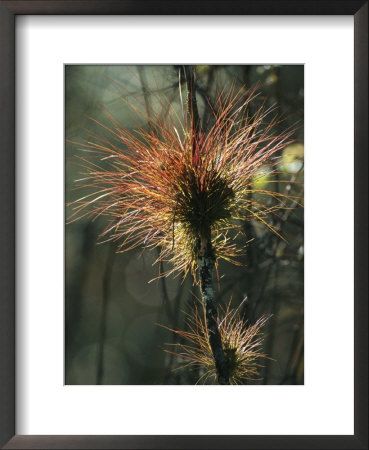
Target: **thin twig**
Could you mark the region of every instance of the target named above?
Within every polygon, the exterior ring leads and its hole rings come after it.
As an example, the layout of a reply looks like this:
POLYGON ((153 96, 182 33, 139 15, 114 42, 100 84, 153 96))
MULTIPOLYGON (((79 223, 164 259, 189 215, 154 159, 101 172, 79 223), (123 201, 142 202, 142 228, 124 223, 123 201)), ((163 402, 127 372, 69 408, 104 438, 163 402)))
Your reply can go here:
POLYGON ((108 307, 108 303, 110 295, 112 270, 116 251, 116 243, 112 241, 109 247, 104 273, 102 281, 102 302, 100 320, 99 345, 98 346, 97 369, 97 379, 96 384, 101 385, 103 380, 104 372, 104 353, 106 333, 107 311, 108 307))
MULTIPOLYGON (((212 247, 211 234, 210 226, 203 236, 198 236, 199 240, 198 270, 199 274, 201 297, 205 307, 207 325, 209 342, 211 347, 215 363, 217 374, 219 384, 229 384, 229 375, 228 364, 223 349, 217 322, 217 311, 213 287, 212 275, 215 259, 212 247)), ((188 94, 188 113, 190 117, 190 121, 192 141, 192 155, 194 156, 196 152, 200 152, 198 145, 201 129, 200 119, 197 106, 195 84, 195 76, 193 66, 185 66, 188 94)))

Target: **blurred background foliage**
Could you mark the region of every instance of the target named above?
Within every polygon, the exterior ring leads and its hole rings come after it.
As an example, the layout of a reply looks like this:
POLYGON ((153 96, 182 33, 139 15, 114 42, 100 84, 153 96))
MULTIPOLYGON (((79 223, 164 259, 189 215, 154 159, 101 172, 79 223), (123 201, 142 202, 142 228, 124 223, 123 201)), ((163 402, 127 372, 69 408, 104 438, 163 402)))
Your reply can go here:
MULTIPOLYGON (((179 364, 172 355, 162 350, 170 348, 165 344, 175 343, 178 336, 157 325, 161 324, 170 328, 185 329, 185 311, 190 312, 198 292, 190 277, 183 281, 180 277, 159 279, 149 283, 164 267, 152 266, 157 253, 138 249, 123 253, 116 253, 116 243, 99 244, 99 235, 104 227, 104 219, 84 219, 65 226, 65 384, 194 384, 199 374, 194 370, 174 370, 179 364)), ((293 210, 287 210, 270 222, 285 237, 285 242, 257 223, 248 222, 243 225, 249 243, 240 267, 224 262, 220 262, 217 300, 221 306, 231 301, 235 308, 247 297, 242 314, 246 321, 253 323, 263 314, 273 314, 264 329, 265 333, 264 351, 276 361, 266 361, 261 371, 261 379, 248 383, 255 384, 304 384, 304 232, 303 209, 296 203, 293 210)), ((185 101, 186 91, 181 66, 115 66, 66 65, 65 70, 66 202, 70 202, 81 196, 73 182, 82 176, 75 157, 82 154, 78 146, 69 141, 83 142, 88 139, 87 130, 100 136, 107 132, 90 118, 107 123, 107 112, 127 127, 145 126, 145 118, 134 116, 124 100, 131 104, 159 111, 169 102, 181 110, 180 83, 185 101)), ((259 185, 296 196, 303 205, 303 155, 304 68, 300 65, 196 66, 197 80, 196 88, 200 114, 204 123, 210 114, 206 99, 214 99, 219 92, 228 90, 232 87, 251 87, 258 83, 261 96, 266 99, 268 105, 277 105, 279 112, 285 119, 281 127, 296 126, 295 142, 283 150, 278 169, 284 174, 278 175, 281 182, 270 186, 268 173, 256 180, 259 185)), ((66 207, 66 218, 71 213, 66 207)))

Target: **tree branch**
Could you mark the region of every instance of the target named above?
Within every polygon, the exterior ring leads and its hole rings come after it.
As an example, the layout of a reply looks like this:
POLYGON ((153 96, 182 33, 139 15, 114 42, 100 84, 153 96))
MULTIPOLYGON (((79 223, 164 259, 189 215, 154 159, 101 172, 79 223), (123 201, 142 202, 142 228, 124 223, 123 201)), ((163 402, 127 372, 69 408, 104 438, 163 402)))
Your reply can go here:
MULTIPOLYGON (((219 384, 225 385, 229 384, 229 375, 228 364, 224 352, 217 322, 217 311, 213 287, 212 276, 215 260, 211 238, 211 229, 210 225, 203 235, 199 237, 199 244, 198 267, 200 285, 200 289, 202 301, 205 306, 206 318, 209 341, 214 359, 219 384)), ((196 98, 195 79, 195 75, 193 66, 185 66, 185 70, 188 94, 187 101, 188 112, 190 121, 190 129, 192 144, 192 153, 193 157, 201 152, 199 146, 201 127, 196 98)))

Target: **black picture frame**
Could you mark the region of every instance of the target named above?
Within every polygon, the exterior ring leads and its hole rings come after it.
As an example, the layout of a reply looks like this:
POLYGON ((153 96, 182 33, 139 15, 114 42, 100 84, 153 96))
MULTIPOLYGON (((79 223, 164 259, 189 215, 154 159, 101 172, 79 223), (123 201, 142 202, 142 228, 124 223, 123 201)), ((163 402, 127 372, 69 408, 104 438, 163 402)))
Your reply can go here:
POLYGON ((368 449, 368 220, 368 2, 364 0, 233 0, 224 1, 216 0, 176 2, 172 0, 60 0, 26 1, 0 1, 0 323, 0 445, 8 449, 193 449, 368 449), (355 115, 354 144, 355 213, 354 268, 355 272, 354 297, 355 316, 354 413, 354 435, 344 436, 187 436, 27 436, 15 435, 15 300, 16 289, 15 268, 15 229, 16 225, 15 202, 15 17, 21 14, 121 14, 126 15, 137 14, 156 15, 160 14, 253 15, 354 15, 355 69, 354 111, 355 115))

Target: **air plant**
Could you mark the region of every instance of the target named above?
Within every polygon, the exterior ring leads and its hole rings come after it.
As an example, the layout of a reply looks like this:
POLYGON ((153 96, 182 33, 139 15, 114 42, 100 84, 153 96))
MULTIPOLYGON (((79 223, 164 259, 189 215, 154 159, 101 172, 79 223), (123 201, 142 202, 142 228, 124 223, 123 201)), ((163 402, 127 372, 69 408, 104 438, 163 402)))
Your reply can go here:
POLYGON ((287 206, 288 198, 282 194, 259 187, 255 181, 261 169, 273 171, 276 165, 278 152, 291 142, 292 129, 281 133, 275 131, 279 122, 272 108, 261 106, 251 114, 250 105, 257 96, 256 89, 235 91, 220 94, 216 102, 209 106, 213 114, 208 123, 202 128, 196 102, 193 67, 185 69, 188 90, 187 113, 182 120, 170 103, 165 114, 137 110, 147 121, 149 126, 131 131, 109 115, 110 125, 100 124, 109 134, 108 138, 91 135, 90 141, 80 144, 88 156, 81 159, 85 172, 82 182, 91 192, 72 203, 71 221, 84 216, 107 216, 110 220, 102 234, 109 240, 117 240, 121 252, 140 246, 159 249, 158 261, 167 261, 171 267, 164 275, 175 273, 191 274, 199 285, 206 315, 208 335, 219 384, 229 384, 229 370, 218 322, 212 282, 213 270, 221 259, 236 263, 241 249, 238 238, 245 220, 255 220, 277 233, 268 221, 268 216, 287 206), (261 201, 263 197, 273 202, 261 201))
MULTIPOLYGON (((220 313, 217 318, 217 324, 223 347, 224 354, 227 362, 230 384, 242 384, 247 380, 257 380, 263 359, 272 359, 262 352, 263 338, 262 329, 269 317, 263 315, 252 325, 246 323, 241 313, 242 302, 236 309, 232 309, 230 301, 224 311, 220 308, 220 313)), ((168 329, 180 337, 184 343, 171 344, 175 349, 166 351, 176 356, 181 362, 176 369, 192 368, 197 369, 201 373, 196 383, 217 383, 217 371, 208 334, 205 306, 200 307, 196 306, 191 314, 186 313, 187 331, 168 329)))

